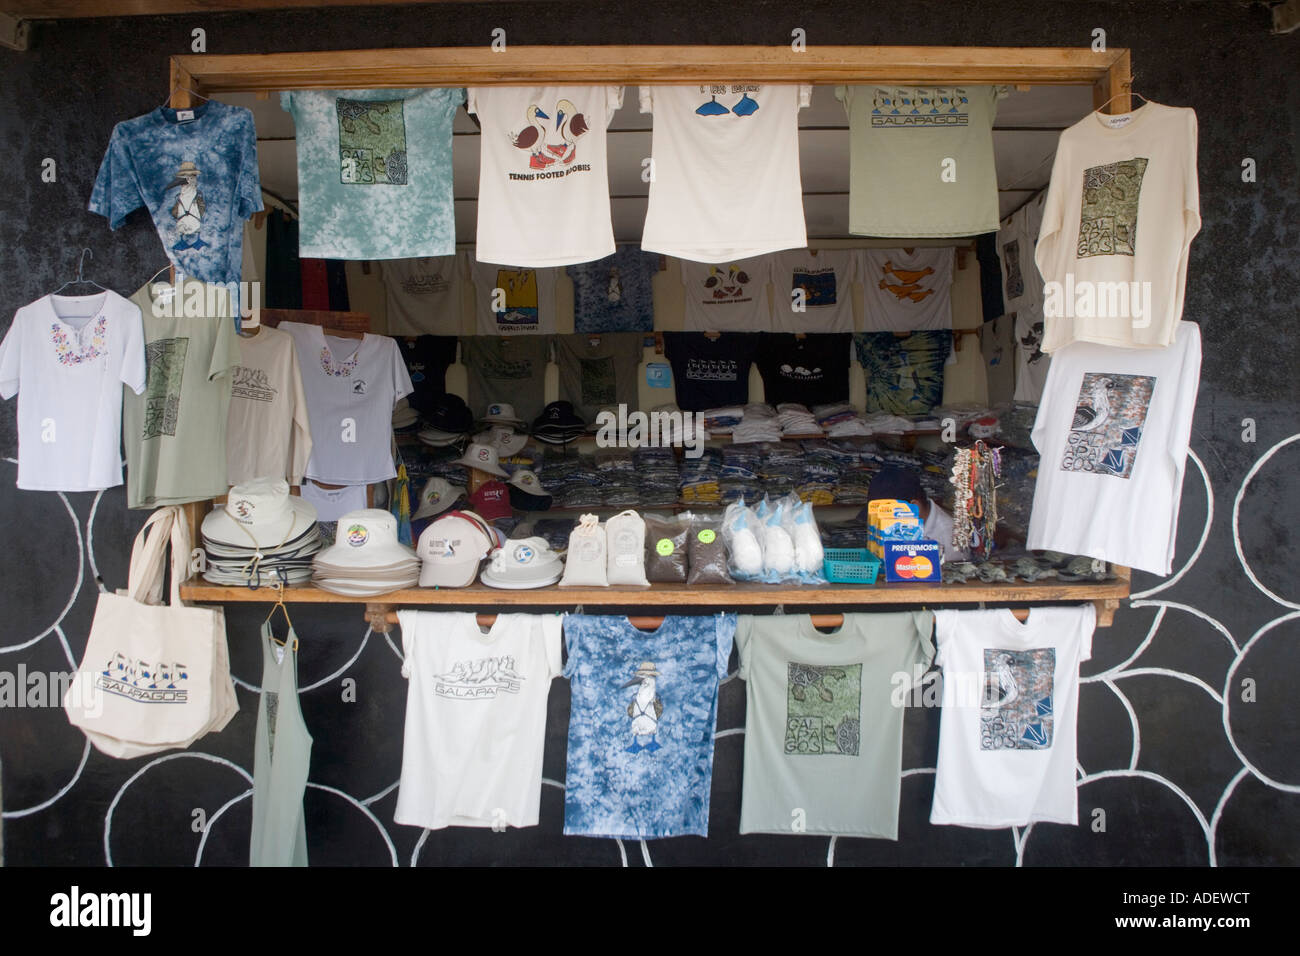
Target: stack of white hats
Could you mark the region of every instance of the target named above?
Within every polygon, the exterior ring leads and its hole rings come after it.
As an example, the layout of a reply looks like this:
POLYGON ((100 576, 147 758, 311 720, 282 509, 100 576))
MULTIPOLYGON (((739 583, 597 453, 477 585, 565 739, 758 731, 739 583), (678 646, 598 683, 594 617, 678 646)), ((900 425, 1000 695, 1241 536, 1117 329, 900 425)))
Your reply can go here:
POLYGON ((419 578, 420 562, 413 550, 398 541, 397 520, 388 512, 378 509, 361 509, 344 515, 338 522, 335 544, 319 553, 314 562, 313 584, 325 590, 352 597, 366 597, 414 586, 419 578))
POLYGON ((553 552, 544 538, 530 537, 523 539, 507 541, 504 546, 493 551, 488 567, 483 571, 481 578, 483 584, 504 589, 528 589, 542 587, 557 583, 563 572, 563 564, 560 558, 553 552))
POLYGON ((280 478, 260 478, 232 487, 224 506, 207 514, 200 527, 207 563, 203 578, 210 583, 222 585, 273 586, 278 583, 289 585, 306 583, 312 577, 312 558, 321 548, 315 507, 311 503, 290 494, 287 482, 280 478))

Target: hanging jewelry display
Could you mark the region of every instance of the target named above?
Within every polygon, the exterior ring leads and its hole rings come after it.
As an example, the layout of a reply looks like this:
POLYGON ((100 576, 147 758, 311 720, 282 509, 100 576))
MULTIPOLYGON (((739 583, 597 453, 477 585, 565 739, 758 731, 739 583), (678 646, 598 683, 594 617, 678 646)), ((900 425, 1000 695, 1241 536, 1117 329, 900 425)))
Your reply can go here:
POLYGON ((950 482, 954 485, 953 546, 959 549, 969 549, 973 561, 987 559, 992 552, 994 533, 997 521, 996 496, 996 481, 1001 475, 1000 449, 988 447, 982 440, 976 442, 972 448, 959 448, 955 450, 955 459, 950 482))

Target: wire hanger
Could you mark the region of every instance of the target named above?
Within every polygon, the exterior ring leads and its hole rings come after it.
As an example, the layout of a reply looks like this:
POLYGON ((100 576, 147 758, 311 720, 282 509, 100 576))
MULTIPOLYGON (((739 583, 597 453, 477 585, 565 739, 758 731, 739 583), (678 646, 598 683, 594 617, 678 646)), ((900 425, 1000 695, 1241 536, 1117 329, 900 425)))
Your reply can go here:
POLYGON ((170 108, 171 100, 173 95, 178 92, 187 92, 199 98, 210 102, 210 98, 190 88, 181 86, 175 86, 171 91, 162 105, 161 103, 161 108, 170 108))
MULTIPOLYGON (((269 624, 274 616, 277 609, 282 612, 288 628, 288 633, 294 633, 293 625, 283 598, 284 590, 283 582, 276 583, 277 599, 264 621, 264 625, 269 624)), ((270 637, 277 644, 288 648, 288 638, 281 640, 275 636, 272 629, 270 637)), ((295 634, 292 645, 292 650, 296 653, 298 649, 298 639, 295 634)))
POLYGON ((59 294, 70 285, 79 284, 89 284, 106 292, 110 291, 98 283, 84 276, 84 264, 87 257, 93 258, 93 251, 88 247, 84 247, 78 261, 77 278, 67 281, 57 290, 53 294, 59 294))
POLYGON ((1121 92, 1114 95, 1094 110, 1094 112, 1099 113, 1114 100, 1119 97, 1125 95, 1135 96, 1142 100, 1144 104, 1152 102, 1141 94, 1132 89, 1131 81, 1122 84, 1124 88, 1121 92))

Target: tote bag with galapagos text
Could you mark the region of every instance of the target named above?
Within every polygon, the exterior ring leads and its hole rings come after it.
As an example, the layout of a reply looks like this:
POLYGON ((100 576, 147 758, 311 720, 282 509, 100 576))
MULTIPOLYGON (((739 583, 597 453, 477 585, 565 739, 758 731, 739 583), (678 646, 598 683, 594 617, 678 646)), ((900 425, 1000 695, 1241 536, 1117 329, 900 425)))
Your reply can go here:
POLYGON ((179 584, 186 576, 191 544, 189 529, 178 507, 159 508, 149 519, 134 539, 126 591, 100 594, 82 662, 63 702, 71 723, 83 730, 95 747, 110 756, 127 758, 187 746, 208 732, 221 730, 239 709, 230 672, 223 610, 186 606, 180 601, 179 584), (169 541, 171 549, 170 604, 161 603, 169 541))

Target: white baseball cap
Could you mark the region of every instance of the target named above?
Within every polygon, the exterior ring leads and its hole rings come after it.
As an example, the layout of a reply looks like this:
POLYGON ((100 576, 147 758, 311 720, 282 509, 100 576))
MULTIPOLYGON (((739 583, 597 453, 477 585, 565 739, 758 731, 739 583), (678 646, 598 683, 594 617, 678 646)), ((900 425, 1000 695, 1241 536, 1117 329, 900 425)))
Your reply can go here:
POLYGON ((464 587, 473 583, 482 560, 497 544, 483 521, 470 513, 455 511, 434 520, 420 536, 416 551, 422 562, 418 583, 423 587, 464 587))
POLYGON ((418 508, 412 515, 412 521, 435 516, 451 507, 464 493, 464 488, 452 484, 443 477, 431 477, 425 483, 420 495, 418 508))
POLYGON ((510 540, 492 552, 490 564, 483 572, 481 579, 485 585, 506 589, 526 589, 542 587, 557 583, 563 572, 563 563, 551 549, 545 539, 540 537, 531 537, 523 539, 510 540))
POLYGON ((508 477, 507 473, 500 468, 498 452, 495 446, 478 442, 470 444, 462 456, 453 463, 462 465, 504 478, 508 477))
POLYGON ((273 548, 307 533, 318 519, 314 504, 289 494, 289 484, 282 478, 263 477, 231 487, 224 506, 206 515, 200 528, 203 539, 240 548, 273 548))

